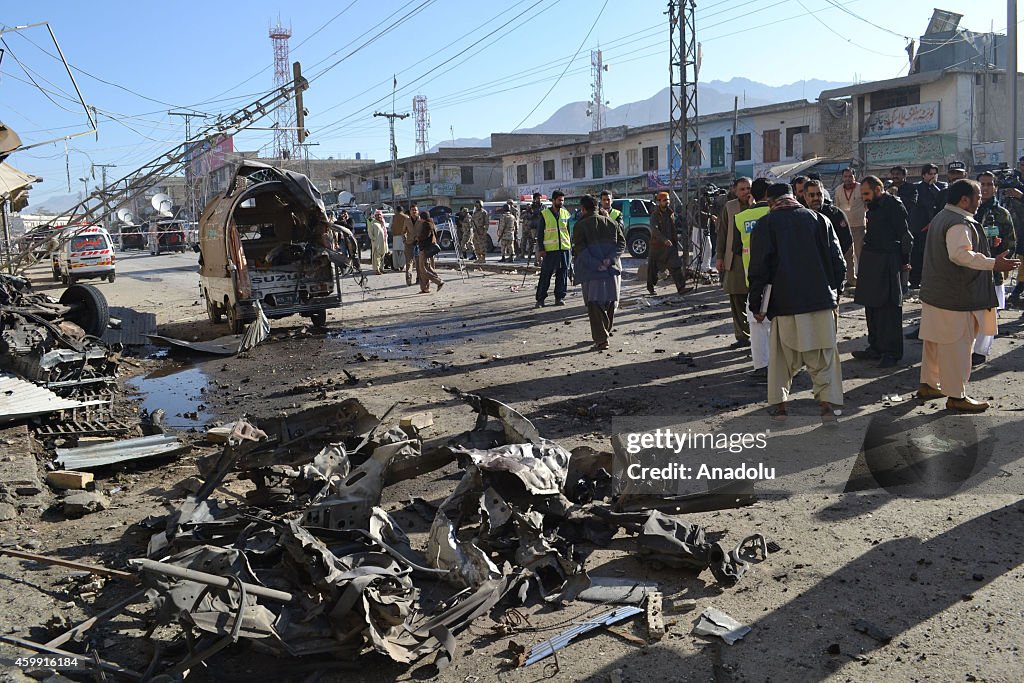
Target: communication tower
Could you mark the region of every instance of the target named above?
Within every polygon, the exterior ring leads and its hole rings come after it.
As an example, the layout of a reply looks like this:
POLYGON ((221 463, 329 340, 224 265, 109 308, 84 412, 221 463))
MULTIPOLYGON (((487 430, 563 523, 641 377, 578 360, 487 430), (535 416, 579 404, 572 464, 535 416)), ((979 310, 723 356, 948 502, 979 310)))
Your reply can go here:
MULTIPOLYGON (((289 39, 292 34, 291 27, 286 28, 282 25, 279 16, 277 25, 269 29, 269 36, 273 44, 274 58, 274 69, 275 87, 279 89, 289 85, 292 80, 292 68, 289 62, 289 39)), ((296 147, 297 140, 295 128, 295 116, 293 107, 281 106, 275 110, 274 153, 274 159, 287 160, 293 157, 296 147)))

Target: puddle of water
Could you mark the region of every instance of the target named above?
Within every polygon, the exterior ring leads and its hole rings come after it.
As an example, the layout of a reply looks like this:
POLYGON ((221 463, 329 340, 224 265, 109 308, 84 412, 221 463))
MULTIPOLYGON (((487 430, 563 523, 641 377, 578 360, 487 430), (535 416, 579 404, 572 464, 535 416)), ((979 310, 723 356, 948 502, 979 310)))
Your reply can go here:
POLYGON ((150 412, 160 409, 166 412, 165 423, 168 427, 180 429, 203 428, 211 417, 207 408, 203 407, 204 391, 208 388, 209 382, 207 375, 198 367, 189 367, 171 366, 128 380, 127 385, 141 397, 143 407, 150 412))

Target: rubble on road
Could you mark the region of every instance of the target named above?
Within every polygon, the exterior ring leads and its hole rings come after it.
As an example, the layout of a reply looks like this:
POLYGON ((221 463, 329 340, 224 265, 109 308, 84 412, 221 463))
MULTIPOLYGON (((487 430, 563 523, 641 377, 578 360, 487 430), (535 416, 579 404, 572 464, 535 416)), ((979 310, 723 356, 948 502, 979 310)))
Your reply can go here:
MULTIPOLYGON (((386 423, 396 404, 379 419, 355 398, 261 421, 238 420, 208 433, 209 441, 224 442, 221 452, 198 458, 199 477, 190 477, 185 500, 161 521, 146 523, 153 531, 146 556, 127 561, 145 588, 151 625, 180 628, 188 653, 157 655, 153 664, 169 676, 182 674, 243 639, 257 652, 294 657, 354 657, 373 651, 404 665, 428 663, 441 670, 457 656, 456 635, 477 619, 489 614, 507 634, 517 630, 501 617, 509 608, 530 603, 563 606, 577 600, 624 603, 531 648, 516 646, 518 664, 527 666, 552 654, 585 632, 645 613, 651 642, 665 634, 659 585, 645 579, 590 577, 584 569, 588 556, 622 529, 635 536, 636 555, 645 565, 711 571, 722 586, 733 586, 753 562, 765 560, 769 545, 757 534, 731 548, 708 540, 703 526, 654 509, 626 513, 610 486, 610 454, 584 448, 571 452, 541 435, 532 422, 509 405, 447 386, 446 391, 478 412, 475 428, 438 446, 425 444, 419 432, 433 422, 431 413, 417 413, 386 423), (382 506, 383 492, 390 484, 442 468, 456 460, 462 477, 441 504, 410 498, 408 512, 431 522, 424 549, 414 548, 398 519, 382 506), (252 483, 244 497, 218 498, 213 495, 231 478, 252 483)), ((58 451, 58 461, 71 468, 82 469, 182 445, 172 436, 156 436, 58 451)), ((64 497, 64 512, 68 517, 102 510, 108 503, 100 492, 74 491, 64 497)), ((736 640, 743 630, 714 610, 702 614, 703 631, 736 640)), ((22 642, 21 647, 59 647, 63 640, 45 646, 22 642)), ((78 636, 96 622, 76 626, 78 636)))

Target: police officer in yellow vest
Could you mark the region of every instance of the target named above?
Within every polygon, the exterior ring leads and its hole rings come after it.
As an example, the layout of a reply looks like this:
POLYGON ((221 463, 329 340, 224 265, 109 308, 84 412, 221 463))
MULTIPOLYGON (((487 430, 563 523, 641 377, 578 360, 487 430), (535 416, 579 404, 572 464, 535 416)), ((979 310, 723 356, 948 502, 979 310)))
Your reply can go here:
MULTIPOLYGON (((758 220, 771 211, 766 196, 770 182, 764 178, 757 178, 752 183, 750 189, 754 204, 736 214, 734 221, 741 239, 742 248, 741 257, 747 286, 749 287, 749 274, 751 235, 758 220)), ((770 346, 771 321, 766 318, 759 322, 754 316, 754 312, 750 310, 749 305, 745 303, 746 315, 750 332, 750 344, 753 368, 751 379, 759 383, 767 382, 770 346)))
POLYGON ((542 259, 540 277, 537 288, 535 308, 544 307, 552 276, 555 275, 555 305, 559 306, 563 305, 567 290, 567 282, 571 256, 571 241, 568 222, 570 217, 568 210, 563 208, 564 193, 557 190, 551 196, 552 205, 542 211, 543 227, 538 255, 542 259))
POLYGON ((611 191, 607 190, 603 190, 600 194, 600 213, 607 216, 619 225, 620 229, 624 229, 623 220, 621 211, 612 207, 612 203, 613 197, 611 191))

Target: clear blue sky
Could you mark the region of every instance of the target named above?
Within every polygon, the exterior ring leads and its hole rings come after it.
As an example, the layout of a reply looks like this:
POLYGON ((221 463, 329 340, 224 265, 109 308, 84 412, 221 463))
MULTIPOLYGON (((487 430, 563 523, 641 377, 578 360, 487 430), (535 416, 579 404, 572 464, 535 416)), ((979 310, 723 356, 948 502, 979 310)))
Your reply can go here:
MULTIPOLYGON (((398 74, 397 111, 410 111, 413 94, 426 95, 431 112, 430 144, 452 137, 477 137, 541 123, 563 104, 590 98, 590 50, 601 45, 608 68, 603 85, 612 106, 649 97, 668 84, 667 2, 657 0, 541 0, 478 2, 463 0, 345 0, 292 2, 253 0, 243 3, 183 0, 172 3, 39 0, 8 5, 0 11, 0 23, 10 26, 49 21, 70 64, 91 74, 74 73, 86 101, 100 110, 100 134, 70 140, 71 191, 80 192, 91 163, 117 163, 111 173, 122 176, 184 138, 183 120, 166 114, 173 107, 191 107, 209 114, 234 111, 273 87, 272 50, 267 28, 279 19, 292 30, 291 59, 301 61, 307 79, 316 76, 305 96, 312 156, 388 158, 388 124, 371 113, 390 109, 392 74, 398 74), (351 52, 409 13, 413 15, 350 56, 351 52)), ((934 6, 965 14, 960 26, 977 31, 1006 31, 1005 3, 994 0, 909 0, 887 3, 864 0, 722 0, 697 3, 698 40, 703 44, 702 82, 742 76, 775 86, 813 78, 837 81, 886 79, 907 73, 904 34, 915 39, 924 31, 934 6)), ((0 120, 18 132, 26 144, 82 130, 85 120, 62 65, 41 50, 54 51, 45 27, 4 35, 8 48, 0 65, 0 120)), ((14 154, 11 163, 46 180, 32 191, 33 202, 68 192, 64 142, 14 154)), ((236 138, 236 149, 268 149, 272 133, 254 130, 236 138)), ((397 124, 399 154, 414 153, 414 130, 411 118, 397 124)))

